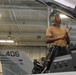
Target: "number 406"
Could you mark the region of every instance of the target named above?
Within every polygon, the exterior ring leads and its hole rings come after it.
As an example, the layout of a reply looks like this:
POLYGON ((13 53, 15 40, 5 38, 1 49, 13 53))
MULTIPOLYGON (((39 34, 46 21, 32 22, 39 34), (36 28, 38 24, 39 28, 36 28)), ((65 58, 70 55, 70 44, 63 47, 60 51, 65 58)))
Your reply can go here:
POLYGON ((7 51, 6 54, 7 56, 18 57, 20 56, 18 51, 7 51))

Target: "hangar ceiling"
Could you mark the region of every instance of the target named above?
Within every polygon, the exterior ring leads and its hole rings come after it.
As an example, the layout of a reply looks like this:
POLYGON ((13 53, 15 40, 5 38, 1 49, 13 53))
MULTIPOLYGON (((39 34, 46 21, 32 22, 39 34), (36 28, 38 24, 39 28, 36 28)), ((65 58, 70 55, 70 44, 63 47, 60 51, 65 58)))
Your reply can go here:
MULTIPOLYGON (((5 40, 10 39, 14 40, 16 42, 12 44, 6 43, 0 43, 0 45, 17 45, 32 46, 46 46, 45 37, 45 32, 48 25, 47 24, 47 15, 48 15, 47 11, 47 7, 39 3, 34 0, 0 0, 0 40, 5 39, 5 40)), ((71 19, 67 19, 67 20, 65 19, 64 18, 62 23, 66 25, 67 23, 68 25, 67 21, 68 22, 71 20, 72 20, 74 25, 76 24, 76 22, 71 19)), ((76 1, 74 0, 65 0, 68 1, 76 5, 76 1)), ((71 32, 75 37, 75 31, 73 28, 73 32, 71 32)))

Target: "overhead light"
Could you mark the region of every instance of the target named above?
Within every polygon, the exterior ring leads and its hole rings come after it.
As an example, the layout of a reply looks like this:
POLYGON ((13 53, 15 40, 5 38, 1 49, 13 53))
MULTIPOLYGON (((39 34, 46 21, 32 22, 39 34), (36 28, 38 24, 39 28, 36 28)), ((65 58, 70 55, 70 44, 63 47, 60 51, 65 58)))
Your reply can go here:
POLYGON ((0 16, 1 18, 1 13, 0 16))
POLYGON ((60 14, 60 17, 63 18, 68 18, 66 15, 62 14, 60 14))
POLYGON ((12 40, 0 40, 0 43, 14 43, 14 41, 12 40))
POLYGON ((11 37, 12 36, 8 35, 8 39, 11 39, 11 37))
POLYGON ((11 32, 9 30, 8 39, 11 39, 11 32))
POLYGON ((16 41, 16 45, 18 45, 18 43, 16 41))

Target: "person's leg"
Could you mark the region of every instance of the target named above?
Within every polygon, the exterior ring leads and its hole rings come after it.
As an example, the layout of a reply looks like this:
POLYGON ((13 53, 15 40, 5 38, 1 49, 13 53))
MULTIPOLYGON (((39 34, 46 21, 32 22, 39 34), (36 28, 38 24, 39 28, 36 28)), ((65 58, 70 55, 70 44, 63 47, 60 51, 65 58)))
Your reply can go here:
POLYGON ((59 47, 57 56, 61 56, 69 54, 68 53, 68 51, 66 47, 59 47))

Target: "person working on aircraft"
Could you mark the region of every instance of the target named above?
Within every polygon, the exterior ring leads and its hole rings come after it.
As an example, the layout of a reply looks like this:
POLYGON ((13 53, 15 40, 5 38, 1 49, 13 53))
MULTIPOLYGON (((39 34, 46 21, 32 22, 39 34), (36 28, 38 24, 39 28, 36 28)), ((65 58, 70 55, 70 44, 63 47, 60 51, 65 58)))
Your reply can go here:
MULTIPOLYGON (((53 19, 53 23, 54 21, 53 25, 48 27, 46 31, 46 43, 49 43, 50 47, 52 45, 56 45, 61 48, 64 49, 62 48, 66 48, 66 45, 67 47, 70 43, 70 39, 68 35, 68 30, 69 32, 70 28, 64 28, 60 26, 61 22, 61 19, 59 15, 58 14, 54 16, 53 19)), ((67 50, 59 50, 57 54, 57 56, 66 54, 67 52, 67 50), (63 52, 62 53, 62 51, 63 51, 63 52)))
POLYGON ((69 32, 70 28, 64 28, 60 26, 61 22, 61 18, 60 18, 59 14, 56 14, 53 18, 53 25, 48 27, 46 31, 46 43, 50 45, 50 47, 49 51, 50 51, 46 57, 45 67, 43 71, 42 72, 43 74, 46 70, 50 70, 49 69, 51 65, 51 64, 56 56, 60 56, 68 54, 68 51, 66 47, 70 44, 70 39, 68 34, 68 30, 69 32), (54 46, 54 48, 51 47, 54 46), (50 50, 51 48, 51 52, 50 50), (53 48, 53 52, 52 50, 53 48))

